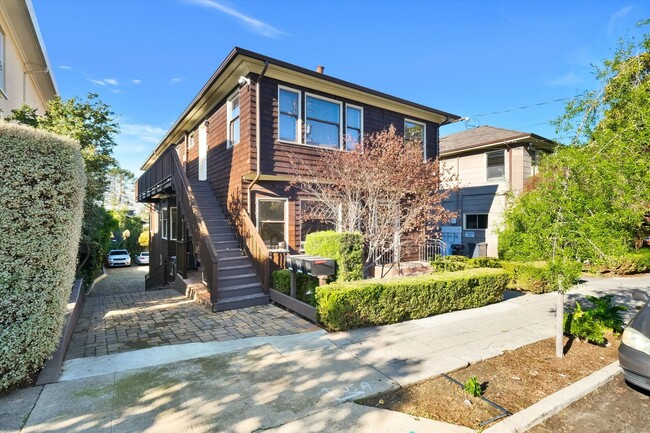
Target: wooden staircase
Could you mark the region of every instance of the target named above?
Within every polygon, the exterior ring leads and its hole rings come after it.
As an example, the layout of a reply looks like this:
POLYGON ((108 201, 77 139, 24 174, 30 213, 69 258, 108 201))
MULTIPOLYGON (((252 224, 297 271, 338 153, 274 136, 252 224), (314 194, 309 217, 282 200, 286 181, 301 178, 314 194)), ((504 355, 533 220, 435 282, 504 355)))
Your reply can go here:
POLYGON ((200 181, 189 181, 200 211, 217 254, 217 302, 213 304, 214 311, 220 311, 236 309, 265 304, 269 304, 269 295, 264 294, 262 287, 251 261, 239 246, 234 233, 208 182, 200 181))

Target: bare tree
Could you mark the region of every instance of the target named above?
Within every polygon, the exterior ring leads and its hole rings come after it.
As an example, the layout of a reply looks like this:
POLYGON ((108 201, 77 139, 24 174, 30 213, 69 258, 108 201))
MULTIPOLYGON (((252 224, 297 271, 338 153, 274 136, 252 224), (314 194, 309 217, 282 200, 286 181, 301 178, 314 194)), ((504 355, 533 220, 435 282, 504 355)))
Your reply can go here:
POLYGON ((455 214, 443 208, 442 202, 451 191, 442 189, 442 185, 450 185, 454 183, 450 173, 441 168, 437 160, 424 161, 422 143, 404 139, 391 124, 389 129, 364 136, 363 146, 356 146, 354 151, 320 150, 318 161, 293 160, 292 164, 297 174, 292 185, 309 194, 322 205, 309 209, 310 215, 302 215, 303 219, 338 220, 344 231, 358 231, 362 233, 369 253, 364 264, 364 274, 378 259, 378 255, 372 252, 400 251, 400 242, 408 235, 409 243, 419 245, 426 235, 428 226, 440 226, 455 214))

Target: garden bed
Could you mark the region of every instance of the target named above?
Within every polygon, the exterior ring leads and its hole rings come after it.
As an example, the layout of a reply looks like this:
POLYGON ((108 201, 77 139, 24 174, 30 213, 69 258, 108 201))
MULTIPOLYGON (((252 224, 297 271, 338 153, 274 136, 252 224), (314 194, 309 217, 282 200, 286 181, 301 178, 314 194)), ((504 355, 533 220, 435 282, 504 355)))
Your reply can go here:
MULTIPOLYGON (((462 384, 474 375, 484 386, 484 397, 514 414, 617 360, 618 337, 607 333, 608 347, 603 347, 565 338, 565 358, 555 358, 555 338, 544 340, 469 366, 448 375, 462 384)), ((480 425, 484 422, 502 414, 499 410, 477 397, 471 397, 461 388, 444 377, 440 376, 414 385, 381 395, 359 401, 361 404, 405 413, 418 417, 427 418, 477 429, 495 424, 480 425)))

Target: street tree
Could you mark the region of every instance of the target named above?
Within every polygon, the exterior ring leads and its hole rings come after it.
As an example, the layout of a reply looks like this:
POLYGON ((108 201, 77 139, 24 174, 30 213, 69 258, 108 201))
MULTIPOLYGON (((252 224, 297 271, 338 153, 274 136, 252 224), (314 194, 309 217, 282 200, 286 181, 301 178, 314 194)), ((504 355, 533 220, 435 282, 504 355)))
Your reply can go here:
POLYGON ((583 261, 606 263, 609 259, 631 252, 642 238, 648 235, 644 215, 650 208, 650 40, 646 34, 639 43, 632 40, 621 44, 612 59, 607 60, 595 71, 602 84, 601 90, 585 93, 568 103, 565 114, 555 122, 559 132, 571 132, 574 137, 570 145, 558 147, 557 152, 543 160, 538 175, 532 178, 521 195, 515 198, 506 211, 499 239, 500 255, 507 259, 522 260, 548 260, 555 276, 558 293, 556 353, 562 357, 562 322, 564 293, 575 279, 583 261))
POLYGON ((297 175, 291 184, 313 197, 319 206, 311 206, 302 219, 339 220, 343 231, 361 231, 369 254, 364 263, 364 274, 370 269, 385 251, 400 251, 401 240, 408 236, 410 245, 416 245, 426 237, 427 227, 439 226, 454 216, 441 205, 450 192, 443 189, 443 185, 451 183, 451 175, 441 169, 437 160, 423 161, 422 143, 415 140, 405 140, 392 125, 387 129, 364 137, 362 146, 357 145, 353 151, 342 152, 328 149, 320 150, 317 162, 298 159, 291 161, 297 175))

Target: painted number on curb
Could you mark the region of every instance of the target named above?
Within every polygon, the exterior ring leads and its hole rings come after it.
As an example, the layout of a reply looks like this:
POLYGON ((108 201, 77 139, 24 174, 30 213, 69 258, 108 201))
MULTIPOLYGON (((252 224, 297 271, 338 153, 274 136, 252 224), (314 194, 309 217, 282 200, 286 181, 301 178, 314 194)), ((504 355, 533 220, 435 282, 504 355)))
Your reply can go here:
POLYGON ((367 392, 371 392, 372 388, 368 383, 364 382, 358 384, 354 384, 339 388, 332 389, 328 388, 322 388, 320 392, 321 396, 327 396, 333 393, 337 395, 342 394, 338 397, 333 397, 340 402, 350 400, 361 397, 365 396, 367 392))

